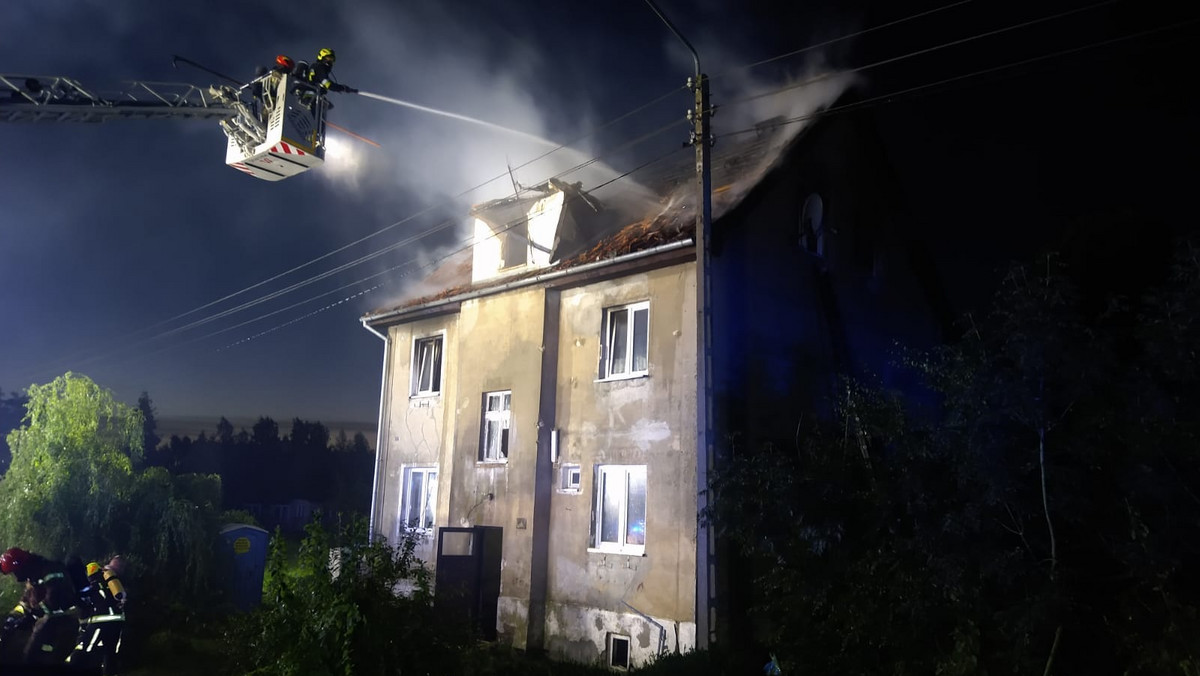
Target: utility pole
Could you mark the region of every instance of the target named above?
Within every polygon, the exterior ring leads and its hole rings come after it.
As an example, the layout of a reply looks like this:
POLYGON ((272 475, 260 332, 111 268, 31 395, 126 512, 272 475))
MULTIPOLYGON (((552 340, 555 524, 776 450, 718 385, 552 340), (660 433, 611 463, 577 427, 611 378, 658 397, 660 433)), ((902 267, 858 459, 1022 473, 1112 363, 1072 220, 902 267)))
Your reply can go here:
POLYGON ((710 121, 712 113, 707 76, 702 73, 697 52, 651 0, 646 0, 647 4, 692 53, 695 65, 695 75, 688 79, 688 87, 694 92, 694 108, 687 114, 692 124, 690 139, 696 154, 696 181, 698 192, 695 231, 696 260, 697 404, 696 449, 697 491, 696 586, 696 649, 705 649, 716 640, 716 569, 715 540, 711 529, 700 520, 700 514, 708 505, 708 479, 716 461, 712 436, 712 413, 713 403, 711 357, 712 351, 710 240, 711 234, 711 156, 712 139, 710 121))
POLYGON ((707 76, 700 72, 697 63, 697 76, 691 83, 695 94, 692 141, 696 154, 697 184, 699 191, 695 233, 697 278, 696 299, 697 313, 697 383, 699 391, 697 398, 697 487, 698 491, 697 554, 697 647, 703 649, 716 640, 716 564, 715 539, 711 527, 699 520, 699 513, 708 506, 708 478, 716 463, 712 436, 713 400, 712 374, 711 269, 710 243, 711 237, 711 161, 712 138, 710 120, 712 110, 707 76))

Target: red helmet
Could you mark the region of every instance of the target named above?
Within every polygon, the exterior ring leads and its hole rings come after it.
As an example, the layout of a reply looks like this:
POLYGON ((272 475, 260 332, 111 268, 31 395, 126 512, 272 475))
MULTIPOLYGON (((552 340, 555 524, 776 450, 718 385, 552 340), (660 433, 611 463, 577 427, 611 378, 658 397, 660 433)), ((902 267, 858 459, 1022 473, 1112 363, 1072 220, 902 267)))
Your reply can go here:
POLYGON ((0 555, 0 571, 4 574, 13 574, 19 571, 22 567, 27 566, 31 555, 26 551, 15 547, 9 549, 0 555))
POLYGON ((276 59, 276 63, 280 68, 285 69, 289 71, 295 66, 294 61, 289 57, 285 55, 278 55, 276 59))

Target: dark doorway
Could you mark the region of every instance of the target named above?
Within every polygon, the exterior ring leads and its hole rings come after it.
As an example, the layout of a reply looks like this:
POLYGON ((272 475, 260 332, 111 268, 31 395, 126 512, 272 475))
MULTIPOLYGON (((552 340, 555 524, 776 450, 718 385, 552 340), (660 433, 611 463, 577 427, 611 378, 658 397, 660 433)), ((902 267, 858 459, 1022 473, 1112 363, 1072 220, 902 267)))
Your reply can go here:
POLYGON ((469 528, 444 527, 439 529, 438 536, 435 588, 435 609, 445 621, 468 623, 486 640, 496 640, 496 619, 499 593, 502 547, 502 527, 476 526, 469 528))

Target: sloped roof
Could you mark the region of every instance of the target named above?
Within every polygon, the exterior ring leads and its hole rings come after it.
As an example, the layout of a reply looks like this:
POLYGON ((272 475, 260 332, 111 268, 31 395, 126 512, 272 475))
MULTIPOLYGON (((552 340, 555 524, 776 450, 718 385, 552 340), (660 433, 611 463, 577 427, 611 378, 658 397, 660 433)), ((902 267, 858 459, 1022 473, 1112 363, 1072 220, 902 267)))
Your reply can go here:
MULTIPOLYGON (((537 268, 475 283, 471 282, 472 253, 469 247, 449 256, 423 280, 419 288, 438 290, 369 312, 364 319, 383 314, 392 314, 441 300, 557 271, 619 257, 692 238, 695 231, 696 174, 694 156, 689 155, 641 178, 640 182, 660 196, 658 207, 640 218, 635 216, 587 249, 548 267, 537 268)), ((774 118, 758 124, 753 133, 730 139, 714 148, 711 164, 713 192, 712 203, 714 221, 737 205, 771 170, 796 142, 803 130, 789 129, 782 118, 774 118)), ((535 198, 507 198, 476 205, 470 213, 494 224, 520 219, 535 198)), ((567 186, 548 182, 544 188, 573 189, 581 193, 577 185, 567 186)))

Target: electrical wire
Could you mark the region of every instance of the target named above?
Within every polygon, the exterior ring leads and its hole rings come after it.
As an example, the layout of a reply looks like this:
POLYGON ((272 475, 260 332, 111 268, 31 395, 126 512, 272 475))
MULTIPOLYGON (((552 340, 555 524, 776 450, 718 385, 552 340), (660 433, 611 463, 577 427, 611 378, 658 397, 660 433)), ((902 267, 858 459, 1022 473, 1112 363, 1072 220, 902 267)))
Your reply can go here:
MULTIPOLYGON (((400 280, 411 273, 406 272, 384 284, 380 284, 347 297, 301 316, 225 346, 222 351, 250 341, 291 325, 378 289, 400 280)), ((593 193, 640 170, 657 163, 679 152, 683 148, 675 148, 591 188, 587 192, 593 193)), ((460 242, 462 246, 417 268, 412 273, 428 269, 474 246, 475 242, 474 237, 460 242)), ((496 237, 524 223, 526 219, 522 217, 511 221, 498 231, 493 232, 488 238, 496 237)), ((315 297, 301 303, 308 302, 317 298, 315 297)), ((250 321, 258 321, 263 316, 250 321)))
MULTIPOLYGON (((294 267, 211 301, 128 334, 119 340, 124 341, 166 325, 239 296, 322 261, 448 204, 507 176, 506 172, 463 191, 443 203, 435 204, 351 242, 294 267)), ((834 44, 967 4, 974 0, 959 0, 954 2, 812 45, 725 71, 719 77, 834 44)), ((675 87, 660 95, 602 124, 569 142, 551 149, 509 170, 511 171, 526 167, 559 151, 572 146, 622 121, 659 103, 686 88, 675 87)), ((269 294, 254 302, 244 303, 236 307, 122 347, 137 346, 202 325, 256 305, 329 276, 324 274, 304 283, 291 285, 285 290, 269 294)), ((601 158, 595 157, 554 177, 587 167, 601 158)), ((668 129, 672 124, 650 133, 644 139, 668 129)), ((351 262, 350 267, 373 257, 363 257, 351 262)), ((439 225, 425 234, 441 231, 439 225)), ((337 271, 345 270, 348 266, 338 266, 337 271)), ((641 141, 636 140, 627 146, 641 141)))
MULTIPOLYGON (((203 310, 279 279, 334 255, 425 214, 444 204, 448 204, 509 175, 507 171, 461 192, 443 204, 436 204, 382 228, 372 233, 271 277, 172 317, 159 322, 139 331, 148 331, 203 310)), ((973 2, 975 0, 960 0, 949 4, 878 25, 803 48, 726 71, 724 75, 827 46, 973 2)), ((659 103, 686 88, 676 87, 600 125, 569 142, 551 149, 513 168, 513 171, 523 168, 566 148, 571 147, 628 118, 659 103)), ((588 166, 589 162, 578 167, 588 166)))
MULTIPOLYGON (((431 268, 472 247, 477 241, 472 237, 457 242, 458 247, 445 254, 435 257, 413 269, 370 287, 349 295, 302 315, 216 349, 220 352, 254 340, 382 288, 394 285, 410 275, 431 268)), ((414 258, 381 271, 289 305, 241 322, 186 341, 161 347, 147 354, 155 354, 191 345, 282 313, 390 273, 418 262, 420 258, 414 258)), ((593 193, 679 152, 682 148, 675 148, 591 188, 587 192, 593 193)), ((498 230, 491 233, 488 238, 497 237, 526 222, 525 217, 518 217, 506 223, 498 230)))
MULTIPOLYGON (((848 70, 826 74, 725 104, 734 105, 808 85, 838 75, 864 71, 911 58, 1108 5, 1114 4, 1119 0, 1104 0, 1089 5, 1064 11, 871 63, 848 70)), ((444 223, 436 227, 335 268, 256 299, 140 341, 138 346, 176 334, 228 316, 319 281, 396 249, 421 237, 441 230, 448 225, 444 223)), ((130 334, 137 335, 193 314, 248 292, 326 259, 428 213, 443 204, 438 203, 347 244, 271 277, 130 334)), ((1009 64, 895 92, 816 113, 786 120, 783 124, 792 123, 866 104, 886 98, 898 96, 959 80, 1123 39, 1131 39, 1131 36, 1009 64)), ((742 66, 721 75, 751 68, 966 4, 973 0, 961 0, 946 5, 783 54, 742 66)), ((572 145, 664 100, 682 89, 677 87, 597 127, 570 143, 558 146, 514 168, 522 168, 572 145)), ((507 172, 460 192, 445 203, 450 203, 507 176, 507 172)), ((621 146, 625 148, 657 135, 675 126, 673 122, 621 146)), ((558 178, 602 159, 598 156, 554 176, 558 178)), ((742 130, 725 135, 747 133, 752 130, 742 130)), ((93 361, 102 357, 98 356, 86 361, 93 361)))
POLYGON ((828 72, 777 88, 721 104, 723 106, 734 106, 810 85, 837 77, 858 73, 921 56, 968 43, 1088 11, 1115 4, 1121 0, 1101 0, 1092 4, 1063 11, 962 38, 953 40, 936 45, 848 69, 828 72))
MULTIPOLYGON (((891 92, 868 99, 781 121, 777 126, 792 124, 834 114, 894 101, 897 97, 906 96, 955 82, 1118 43, 1132 40, 1194 24, 1200 20, 1190 20, 1154 28, 1041 55, 975 71, 925 84, 891 92)), ((230 344, 220 349, 228 349, 281 329, 400 280, 411 274, 407 272, 387 282, 376 285, 294 319, 230 344)), ((400 265, 285 308, 290 309, 413 263, 409 261, 400 265)), ((674 149, 609 181, 593 187, 589 192, 594 192, 645 167, 658 162, 675 153, 674 149)), ((420 267, 416 271, 431 267, 463 251, 473 245, 473 240, 467 240, 463 246, 420 267)), ((497 236, 521 223, 524 219, 517 219, 492 235, 497 236)), ((757 127, 731 132, 726 135, 738 135, 748 133, 757 133, 761 130, 757 127)), ((261 316, 232 328, 236 328, 278 314, 281 310, 261 316)))
MULTIPOLYGON (((113 341, 123 343, 138 336, 229 300, 315 264, 402 225, 408 223, 441 207, 451 205, 457 200, 510 175, 506 172, 466 189, 443 201, 436 203, 351 242, 282 272, 189 310, 124 335, 113 341)), ((509 170, 513 171, 526 167, 559 151, 570 147, 636 114, 654 106, 669 97, 686 89, 681 85, 608 121, 567 143, 551 149, 509 170)), ((58 364, 81 360, 85 365, 112 353, 92 350, 93 354, 88 356, 86 351, 73 358, 56 360, 58 364)), ((602 154, 552 177, 557 178, 595 163, 601 159, 602 154)), ((163 334, 158 334, 131 344, 123 344, 119 349, 142 345, 161 338, 163 334)), ((632 142, 637 143, 670 128, 671 123, 632 142)), ((627 143, 606 153, 611 154, 632 145, 627 143)), ((440 229, 440 225, 420 235, 432 234, 440 229)), ((193 328, 208 322, 190 323, 187 328, 193 328)), ((239 308, 245 309, 259 303, 251 303, 239 308)), ((278 296, 274 294, 262 302, 278 296)), ((173 330, 164 333, 174 334, 173 330)), ((360 258, 357 262, 366 262, 360 258)))
MULTIPOLYGON (((772 128, 806 121, 838 113, 845 112, 892 102, 899 97, 960 81, 1047 60, 1132 40, 1200 23, 1200 19, 1192 19, 1156 27, 1121 36, 1061 50, 982 69, 932 82, 903 89, 807 114, 784 119, 770 125, 772 128)), ((724 133, 723 136, 733 136, 761 132, 760 126, 724 133)))
POLYGON ((714 80, 770 63, 826 47, 880 30, 896 26, 918 19, 968 4, 975 0, 960 0, 945 5, 880 24, 845 35, 784 53, 730 69, 711 76, 709 80, 714 80))
MULTIPOLYGON (((382 249, 267 294, 234 307, 225 309, 189 323, 119 347, 83 359, 75 363, 77 367, 112 358, 124 351, 152 343, 204 325, 269 301, 308 285, 321 281, 346 270, 379 257, 428 235, 456 224, 457 220, 449 219, 434 227, 415 234, 382 249)), ((539 184, 569 175, 614 153, 627 149, 672 129, 678 123, 671 123, 635 138, 575 166, 557 173, 539 184)), ((597 186, 593 190, 601 188, 645 166, 639 166, 597 186)), ((159 349, 148 352, 154 354, 163 350, 159 349)), ((186 341, 180 345, 190 344, 196 341, 186 341)), ((318 298, 329 294, 325 293, 313 298, 318 298)))

